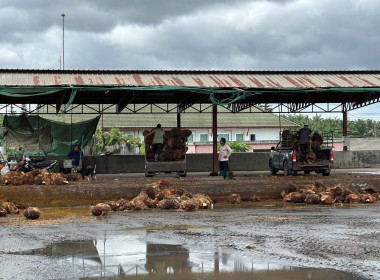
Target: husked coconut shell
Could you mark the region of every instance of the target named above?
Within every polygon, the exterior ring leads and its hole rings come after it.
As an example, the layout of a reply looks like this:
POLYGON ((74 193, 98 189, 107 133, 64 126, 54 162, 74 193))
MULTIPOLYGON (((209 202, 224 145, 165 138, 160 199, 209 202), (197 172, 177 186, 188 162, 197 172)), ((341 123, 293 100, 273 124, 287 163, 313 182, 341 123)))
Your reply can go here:
POLYGON ((27 219, 37 219, 39 218, 41 214, 39 209, 35 207, 30 207, 25 210, 24 215, 27 219))
POLYGON ((4 208, 0 207, 0 217, 6 217, 7 215, 7 210, 4 208))
POLYGON ((305 201, 308 204, 319 204, 321 200, 320 199, 319 195, 315 194, 307 194, 305 201))
POLYGON ((361 201, 365 203, 374 203, 376 200, 377 199, 373 196, 369 194, 365 194, 361 197, 361 201))
POLYGON ((345 203, 355 203, 359 202, 359 198, 358 195, 357 195, 353 193, 352 193, 348 195, 347 194, 345 201, 345 203))
POLYGON ((326 205, 330 205, 334 203, 334 199, 331 194, 325 194, 321 196, 321 203, 326 205))

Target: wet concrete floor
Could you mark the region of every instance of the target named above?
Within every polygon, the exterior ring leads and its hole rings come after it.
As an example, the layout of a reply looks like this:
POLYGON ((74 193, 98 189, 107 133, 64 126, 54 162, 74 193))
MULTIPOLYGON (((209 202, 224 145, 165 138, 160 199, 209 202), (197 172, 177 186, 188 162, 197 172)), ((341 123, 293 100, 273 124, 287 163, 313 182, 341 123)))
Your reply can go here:
POLYGON ((215 209, 195 212, 162 211, 120 212, 101 217, 91 217, 88 207, 62 208, 41 208, 41 219, 34 221, 25 220, 21 215, 10 216, 0 219, 0 279, 210 279, 326 279, 380 279, 380 204, 351 206, 345 207, 313 205, 297 205, 285 203, 281 201, 267 201, 258 203, 245 203, 238 205, 223 205, 215 204, 215 209))

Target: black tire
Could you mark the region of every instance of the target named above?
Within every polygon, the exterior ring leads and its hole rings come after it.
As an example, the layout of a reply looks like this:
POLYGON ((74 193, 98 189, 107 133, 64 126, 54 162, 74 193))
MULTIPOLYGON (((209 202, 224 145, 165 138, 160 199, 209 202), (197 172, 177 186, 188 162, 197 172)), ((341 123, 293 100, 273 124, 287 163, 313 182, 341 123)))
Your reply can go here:
POLYGON ((291 174, 287 161, 284 161, 283 166, 284 170, 283 168, 284 172, 284 175, 287 176, 291 175, 291 174))
POLYGON ((273 176, 274 175, 278 172, 278 169, 274 168, 273 163, 272 165, 272 160, 269 161, 269 166, 270 172, 273 176))
POLYGON ((311 171, 309 170, 304 170, 304 174, 310 174, 311 171))
POLYGON ((145 172, 145 177, 153 177, 154 175, 154 173, 150 172, 145 172))
POLYGON ((187 175, 187 171, 181 171, 183 172, 179 172, 178 175, 181 177, 186 177, 187 175))
POLYGON ((330 170, 323 170, 322 173, 323 176, 329 176, 330 174, 330 170))

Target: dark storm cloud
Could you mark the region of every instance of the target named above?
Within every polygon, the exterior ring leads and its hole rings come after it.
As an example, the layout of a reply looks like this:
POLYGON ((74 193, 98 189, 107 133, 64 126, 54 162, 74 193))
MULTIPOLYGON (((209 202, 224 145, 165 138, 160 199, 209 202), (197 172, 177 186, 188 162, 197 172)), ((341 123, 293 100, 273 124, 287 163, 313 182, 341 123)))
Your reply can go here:
POLYGON ((380 9, 380 1, 364 0, 294 0, 290 1, 230 0, 221 1, 213 0, 150 0, 107 1, 101 0, 76 1, 72 0, 60 1, 37 0, 33 1, 3 1, 0 10, 0 68, 59 68, 58 60, 62 52, 62 11, 65 15, 65 68, 80 69, 198 69, 297 70, 380 69, 378 59, 379 33, 376 28, 380 23, 377 13, 380 9))

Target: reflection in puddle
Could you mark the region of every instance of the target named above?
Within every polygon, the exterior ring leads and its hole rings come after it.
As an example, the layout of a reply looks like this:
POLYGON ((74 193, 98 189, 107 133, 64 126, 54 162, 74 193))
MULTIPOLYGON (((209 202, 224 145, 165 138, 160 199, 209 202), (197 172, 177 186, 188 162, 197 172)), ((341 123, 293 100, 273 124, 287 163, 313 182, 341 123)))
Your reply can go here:
MULTIPOLYGON (((153 230, 132 230, 134 231, 105 233, 103 237, 93 240, 57 243, 41 249, 19 252, 18 255, 37 255, 50 257, 58 261, 66 268, 71 271, 75 270, 75 275, 80 279, 88 279, 102 277, 124 279, 179 279, 219 279, 252 279, 252 275, 257 275, 258 279, 322 279, 349 280, 360 279, 345 273, 323 270, 298 269, 276 265, 255 263, 222 253, 216 252, 210 253, 190 250, 179 244, 160 244, 151 240, 149 235, 153 230)), ((189 232, 206 231, 209 229, 188 229, 189 232)))

